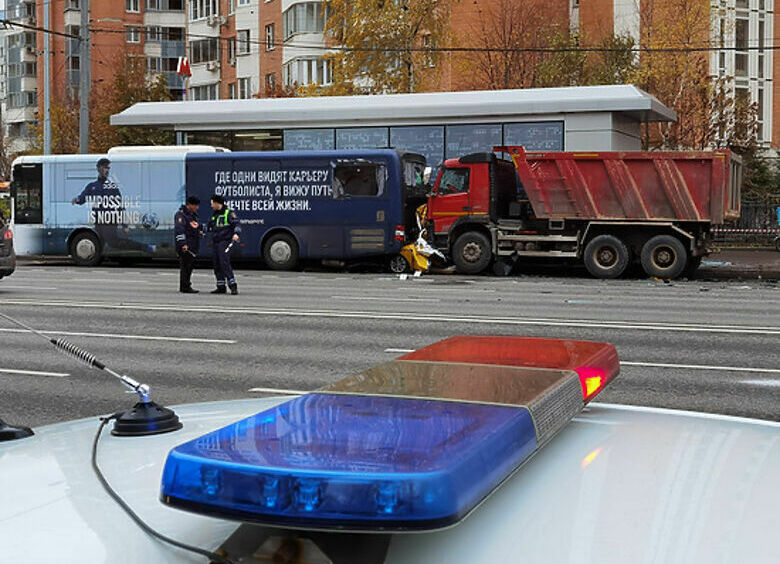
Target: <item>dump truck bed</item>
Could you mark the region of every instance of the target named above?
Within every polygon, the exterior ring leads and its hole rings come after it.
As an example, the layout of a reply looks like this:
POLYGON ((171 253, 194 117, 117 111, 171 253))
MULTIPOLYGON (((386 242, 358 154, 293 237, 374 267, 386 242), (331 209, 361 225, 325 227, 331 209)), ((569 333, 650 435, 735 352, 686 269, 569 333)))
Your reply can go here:
POLYGON ((527 152, 521 147, 496 147, 511 156, 524 189, 537 217, 594 220, 632 220, 706 222, 717 225, 740 217, 741 159, 727 150, 709 151, 651 152, 527 152))

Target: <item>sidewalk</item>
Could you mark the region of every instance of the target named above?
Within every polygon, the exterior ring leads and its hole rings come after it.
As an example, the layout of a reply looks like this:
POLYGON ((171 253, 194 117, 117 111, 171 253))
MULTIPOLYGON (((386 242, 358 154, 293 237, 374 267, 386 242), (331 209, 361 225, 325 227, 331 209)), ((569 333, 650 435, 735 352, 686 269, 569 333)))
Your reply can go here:
POLYGON ((698 279, 712 278, 771 279, 780 279, 780 252, 773 250, 728 249, 712 254, 704 259, 695 276, 698 279))

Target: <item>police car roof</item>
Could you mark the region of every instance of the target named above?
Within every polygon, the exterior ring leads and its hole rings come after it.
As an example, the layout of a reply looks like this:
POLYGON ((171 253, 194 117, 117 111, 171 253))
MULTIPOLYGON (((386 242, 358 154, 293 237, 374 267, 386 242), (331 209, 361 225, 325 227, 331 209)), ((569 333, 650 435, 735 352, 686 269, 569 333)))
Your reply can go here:
MULTIPOLYGON (((780 545, 777 541, 780 500, 780 424, 720 416, 646 408, 592 404, 460 525, 439 532, 391 535, 386 562, 477 562, 496 561, 609 563, 647 560, 663 562, 780 562, 780 545)), ((89 451, 98 422, 94 418, 38 428, 34 437, 0 445, 4 491, 0 511, 3 562, 198 562, 202 560, 154 541, 134 525, 102 490, 90 468, 89 451)), ((109 482, 155 529, 182 541, 215 550, 239 525, 235 523, 183 512, 162 505, 158 499, 161 471, 170 448, 290 398, 267 398, 180 406, 175 409, 184 423, 183 431, 139 439, 104 436, 99 460, 109 482)))

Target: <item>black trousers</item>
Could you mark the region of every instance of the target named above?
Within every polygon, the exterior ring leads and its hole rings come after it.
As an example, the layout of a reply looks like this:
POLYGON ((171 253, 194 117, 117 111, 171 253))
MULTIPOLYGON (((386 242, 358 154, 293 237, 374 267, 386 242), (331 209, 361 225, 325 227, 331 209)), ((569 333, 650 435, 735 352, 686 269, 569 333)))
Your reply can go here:
POLYGON ((178 251, 180 270, 180 290, 187 290, 191 288, 191 276, 194 268, 195 256, 188 251, 186 252, 182 251, 178 251))
POLYGON ((225 286, 226 280, 228 285, 232 286, 236 284, 230 260, 230 252, 225 252, 230 244, 230 240, 226 241, 221 241, 213 243, 213 265, 217 286, 225 286))

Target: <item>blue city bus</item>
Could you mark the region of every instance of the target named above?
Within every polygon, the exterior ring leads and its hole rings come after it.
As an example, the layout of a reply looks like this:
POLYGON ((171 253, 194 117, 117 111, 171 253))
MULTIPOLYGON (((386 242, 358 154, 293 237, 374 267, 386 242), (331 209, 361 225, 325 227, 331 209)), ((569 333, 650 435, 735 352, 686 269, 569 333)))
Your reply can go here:
POLYGON ((421 180, 426 166, 424 156, 387 150, 229 153, 214 147, 140 147, 100 154, 82 155, 23 156, 15 160, 12 167, 12 192, 18 255, 70 255, 77 265, 94 266, 105 258, 123 261, 174 257, 173 216, 188 195, 197 195, 202 201, 201 218, 205 224, 210 216, 209 198, 216 193, 224 195, 230 208, 238 214, 243 232, 241 241, 233 251, 236 258, 263 259, 273 269, 292 269, 300 259, 349 259, 396 254, 404 242, 405 225, 413 225, 414 209, 425 200, 425 187, 421 180))
MULTIPOLYGON (((240 258, 262 258, 271 269, 290 270, 303 259, 347 260, 396 255, 405 241, 407 226, 412 225, 414 211, 425 199, 424 173, 426 165, 425 156, 385 149, 369 150, 262 152, 235 152, 204 154, 191 153, 186 156, 186 195, 196 196, 206 205, 213 194, 225 196, 226 206, 238 215, 242 231, 241 239, 234 253, 240 258)), ((201 209, 201 221, 207 222, 211 213, 210 206, 204 205, 201 209)))

